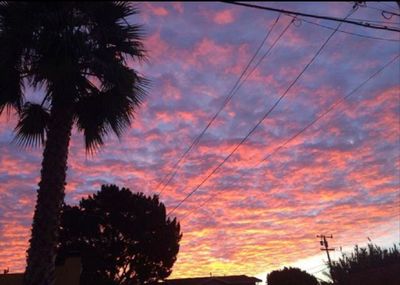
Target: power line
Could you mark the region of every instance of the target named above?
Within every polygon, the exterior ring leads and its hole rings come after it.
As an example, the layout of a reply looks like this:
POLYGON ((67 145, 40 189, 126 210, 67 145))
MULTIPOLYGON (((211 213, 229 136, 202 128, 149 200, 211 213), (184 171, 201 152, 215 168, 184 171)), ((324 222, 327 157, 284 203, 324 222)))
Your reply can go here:
POLYGON ((378 11, 383 12, 381 13, 386 13, 392 15, 400 16, 400 14, 399 13, 390 11, 379 8, 372 6, 368 5, 369 3, 364 6, 364 7, 378 11))
POLYGON ((391 11, 395 10, 394 11, 398 12, 400 7, 395 7, 390 5, 386 3, 379 3, 382 5, 386 6, 388 8, 393 10, 391 11))
MULTIPOLYGON (((322 51, 329 41, 340 27, 342 23, 339 23, 335 30, 329 36, 324 42, 315 54, 303 69, 280 97, 275 102, 272 106, 262 117, 256 124, 247 134, 225 158, 224 160, 217 165, 210 174, 208 174, 204 180, 199 184, 182 200, 168 213, 168 215, 172 214, 179 207, 192 195, 225 163, 236 151, 250 136, 267 117, 276 107, 280 102, 287 94, 290 90, 297 82, 304 73, 314 61, 322 51)), ((349 17, 355 10, 353 9, 345 18, 345 19, 349 17)))
POLYGON ((386 8, 384 9, 391 9, 392 11, 396 11, 397 13, 398 9, 399 8, 397 8, 385 3, 378 3, 382 6, 381 7, 385 6, 386 8))
MULTIPOLYGON (((400 40, 396 39, 391 39, 373 36, 366 35, 347 31, 339 29, 336 31, 343 33, 360 37, 378 40, 393 42, 400 42, 400 40)), ((301 22, 306 22, 306 23, 321 27, 326 29, 335 30, 335 28, 318 23, 301 18, 294 16, 290 15, 286 15, 288 16, 296 19, 300 21, 301 22)), ((347 18, 349 19, 356 20, 364 22, 369 22, 386 23, 390 23, 392 22, 380 21, 372 21, 364 19, 347 18)))
MULTIPOLYGON (((229 100, 233 97, 240 88, 251 75, 260 64, 269 54, 283 36, 286 33, 290 26, 293 22, 293 19, 292 21, 288 23, 286 27, 282 31, 265 53, 260 57, 258 61, 246 75, 244 79, 240 82, 240 78, 241 79, 249 67, 251 62, 254 60, 259 51, 266 39, 266 37, 263 42, 260 46, 256 53, 251 60, 242 74, 231 91, 233 90, 233 93, 229 100), (239 82, 241 83, 237 84, 239 82)), ((211 124, 212 122, 220 112, 226 105, 225 103, 218 112, 213 118, 211 122, 210 122, 199 136, 197 142, 199 141, 201 137, 205 132, 211 124)), ((166 187, 176 174, 178 170, 178 168, 176 168, 161 191, 158 195, 160 195, 166 187)), ((192 145, 188 148, 189 152, 193 145, 193 142, 192 145)), ((177 162, 176 167, 177 165, 182 159, 181 159, 177 162)), ((294 19, 297 17, 290 16, 294 19)), ((271 32, 273 28, 273 26, 270 31, 271 32)), ((186 155, 188 151, 187 152, 183 154, 186 155)))
MULTIPOLYGON (((394 42, 400 42, 400 40, 395 39, 391 39, 378 37, 365 35, 347 31, 343 30, 339 30, 337 31, 343 33, 360 37, 372 39, 376 40, 380 40, 394 42)), ((315 25, 321 27, 332 30, 334 30, 334 28, 320 24, 315 22, 309 21, 305 19, 300 19, 298 20, 303 21, 309 24, 315 25)))
POLYGON ((358 21, 366 23, 374 23, 391 24, 397 24, 399 23, 395 23, 390 21, 372 20, 367 19, 353 18, 348 18, 351 20, 358 21))
MULTIPOLYGON (((264 55, 262 59, 258 62, 251 72, 247 74, 246 78, 238 85, 241 79, 265 42, 273 27, 272 27, 251 60, 250 61, 243 72, 240 77, 231 90, 228 96, 221 107, 208 124, 199 135, 192 143, 186 151, 182 155, 172 168, 174 169, 168 173, 156 187, 158 190, 163 183, 164 185, 161 191, 157 194, 159 195, 163 192, 175 176, 179 168, 179 165, 192 148, 196 145, 207 130, 222 110, 246 80, 266 55, 268 52, 264 55), (169 180, 164 184, 164 183, 167 178, 169 180)), ((378 40, 381 40, 393 42, 400 42, 400 40, 383 38, 364 35, 346 31, 342 30, 336 30, 340 32, 360 37, 378 40)), ((303 19, 301 21, 328 29, 335 30, 334 28, 317 23, 303 19)), ((295 16, 287 15, 293 18, 297 18, 295 16)), ((274 24, 275 25, 279 18, 279 15, 274 24)))
MULTIPOLYGON (((319 116, 315 119, 309 123, 299 131, 288 139, 283 143, 277 147, 269 154, 256 164, 255 169, 262 163, 269 159, 273 155, 286 146, 286 145, 299 136, 309 128, 324 117, 351 96, 353 95, 361 88, 385 69, 398 59, 399 59, 400 55, 398 55, 392 59, 372 74, 355 88, 352 91, 338 99, 327 109, 319 116)), ((212 195, 206 200, 196 208, 190 211, 181 219, 181 221, 188 217, 192 213, 203 207, 207 203, 219 193, 214 193, 216 194, 212 195)), ((240 202, 245 200, 249 197, 245 197, 244 199, 240 200, 240 202)))
POLYGON ((276 45, 279 41, 284 35, 292 24, 294 23, 295 17, 294 17, 292 21, 289 22, 279 35, 274 41, 273 43, 268 49, 260 58, 257 63, 253 66, 252 70, 248 73, 247 74, 245 78, 239 85, 235 91, 236 92, 244 83, 250 76, 264 59, 265 59, 266 55, 267 57, 271 51, 276 45))
MULTIPOLYGON (((400 40, 394 39, 383 38, 381 37, 370 36, 362 34, 351 32, 339 29, 336 31, 343 33, 352 35, 360 37, 372 39, 379 40, 394 42, 400 42, 400 40)), ((301 22, 305 22, 309 24, 315 25, 326 29, 335 30, 335 28, 329 26, 323 25, 319 23, 313 22, 305 19, 290 15, 286 15, 293 18, 295 18, 301 22)), ((348 18, 350 19, 357 20, 365 22, 373 22, 386 23, 390 23, 392 22, 376 21, 369 21, 364 19, 360 19, 348 18)))
POLYGON ((164 185, 161 191, 157 194, 159 195, 163 192, 175 176, 178 170, 178 167, 182 161, 191 150, 200 140, 214 121, 236 93, 240 86, 239 84, 242 79, 252 63, 269 37, 269 36, 277 23, 279 21, 280 15, 279 15, 274 22, 256 51, 237 80, 234 85, 231 89, 221 106, 202 131, 192 142, 191 144, 181 156, 174 166, 172 171, 164 177, 164 178, 157 187, 157 190, 163 183, 164 185), (168 181, 164 184, 164 182, 169 175, 168 181))
POLYGON ((340 98, 334 103, 323 113, 315 119, 308 124, 294 135, 287 140, 281 145, 278 147, 271 153, 264 158, 261 162, 265 161, 274 154, 282 148, 284 147, 290 142, 296 138, 305 131, 313 125, 318 121, 324 117, 329 113, 336 107, 356 92, 369 81, 381 72, 396 60, 400 57, 400 55, 397 55, 396 57, 391 60, 387 63, 381 68, 374 73, 349 93, 346 95, 340 98))
MULTIPOLYGON (((271 11, 283 13, 284 14, 301 16, 327 20, 334 21, 342 23, 346 23, 365 27, 367 28, 385 30, 399 32, 400 32, 400 29, 394 27, 365 23, 346 19, 342 19, 328 16, 316 15, 299 12, 292 11, 281 9, 274 8, 263 6, 256 5, 247 3, 243 3, 234 1, 220 1, 229 4, 236 5, 253 8, 258 9, 271 11)), ((391 14, 396 14, 388 11, 384 11, 391 14)))

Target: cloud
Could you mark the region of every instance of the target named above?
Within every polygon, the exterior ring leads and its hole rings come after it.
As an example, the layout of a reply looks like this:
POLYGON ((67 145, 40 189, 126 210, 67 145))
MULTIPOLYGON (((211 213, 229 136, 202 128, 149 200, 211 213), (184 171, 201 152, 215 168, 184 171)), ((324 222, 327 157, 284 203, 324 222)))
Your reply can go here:
POLYGON ((232 10, 222 10, 224 11, 217 12, 213 17, 213 21, 218 24, 220 25, 224 25, 229 24, 235 21, 235 18, 232 10))
MULTIPOLYGON (((328 109, 335 101, 349 93, 397 53, 396 46, 391 43, 336 34, 316 60, 263 122, 218 171, 173 213, 180 220, 184 234, 172 277, 236 274, 254 275, 317 254, 319 250, 315 235, 321 233, 334 234, 333 246, 350 246, 363 240, 365 236, 397 242, 399 230, 398 221, 400 156, 399 151, 399 70, 396 63, 371 80, 327 115, 283 147, 286 141, 328 109)), ((112 183, 151 195, 160 192, 178 160, 217 112, 274 21, 277 15, 235 7, 231 9, 220 3, 145 3, 140 6, 141 14, 131 22, 143 22, 147 30, 145 45, 149 51, 150 62, 139 66, 134 62, 128 63, 152 80, 149 94, 136 114, 134 122, 121 139, 108 137, 104 147, 94 156, 86 156, 82 135, 74 128, 70 148, 65 202, 72 204, 100 189, 101 184, 112 183)), ((172 209, 217 167, 293 82, 329 33, 324 29, 303 23, 289 31, 246 81, 185 158, 161 196, 168 209, 172 209)), ((22 149, 11 142, 17 116, 1 114, 0 122, 0 268, 10 267, 12 272, 23 270, 40 170, 42 149, 22 149)), ((282 16, 257 59, 265 52, 290 19, 282 16)), ((326 10, 326 5, 301 4, 296 4, 296 10, 326 10)), ((329 4, 336 15, 344 15, 346 6, 329 4)))

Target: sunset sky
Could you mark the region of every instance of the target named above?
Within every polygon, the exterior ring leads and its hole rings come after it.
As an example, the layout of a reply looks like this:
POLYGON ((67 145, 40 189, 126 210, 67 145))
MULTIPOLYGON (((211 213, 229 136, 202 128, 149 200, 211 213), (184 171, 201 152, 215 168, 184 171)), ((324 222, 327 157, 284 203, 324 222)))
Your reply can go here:
MULTIPOLYGON (((400 242, 400 60, 395 61, 313 125, 291 141, 287 141, 400 53, 400 33, 344 24, 338 29, 355 34, 337 32, 308 69, 302 75, 276 107, 227 161, 172 214, 180 220, 183 234, 180 251, 171 277, 241 274, 263 276, 271 270, 294 264, 312 273, 323 270, 326 257, 320 250, 317 234, 332 234, 331 247, 349 249, 356 244, 365 245, 369 238, 378 245, 387 246, 400 242)), ((74 130, 70 150, 65 202, 75 204, 82 198, 99 190, 102 184, 115 184, 151 195, 161 192, 160 182, 174 169, 174 165, 223 104, 237 80, 278 17, 278 13, 220 3, 176 3, 138 3, 140 14, 127 19, 131 23, 142 24, 147 34, 145 42, 149 57, 148 63, 129 63, 152 81, 148 94, 134 121, 121 140, 111 136, 95 156, 86 155, 82 135, 74 130)), ((299 20, 295 21, 240 88, 183 161, 176 175, 162 192, 160 198, 170 212, 227 157, 292 83, 332 32, 338 22, 306 18, 326 28, 299 20)), ((11 272, 23 271, 40 171, 42 148, 23 148, 11 143, 17 117, 1 114, 0 120, 0 270, 9 267, 11 272)), ((282 3, 264 2, 259 5, 344 18, 352 8, 352 2, 334 3, 282 3)), ((384 19, 380 10, 399 11, 396 2, 368 2, 366 7, 360 7, 349 18, 400 28, 400 16, 384 19)), ((256 59, 256 64, 293 18, 289 16, 281 15, 256 59)), ((34 100, 40 97, 40 91, 28 91, 34 100)))

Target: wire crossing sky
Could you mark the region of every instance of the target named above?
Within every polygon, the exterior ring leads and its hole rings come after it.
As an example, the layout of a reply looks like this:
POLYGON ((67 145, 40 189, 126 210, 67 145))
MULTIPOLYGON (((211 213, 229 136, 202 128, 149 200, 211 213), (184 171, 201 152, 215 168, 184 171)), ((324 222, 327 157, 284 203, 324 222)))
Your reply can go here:
MULTIPOLYGON (((259 165, 270 159, 271 155, 272 156, 286 146, 304 132, 311 127, 320 120, 322 119, 347 99, 355 93, 367 83, 374 78, 385 69, 395 62, 400 56, 398 55, 374 73, 349 93, 335 101, 328 109, 324 110, 324 112, 309 123, 303 128, 297 132, 283 143, 276 147, 272 152, 267 155, 260 161, 255 165, 255 168, 259 167, 259 165)), ((189 212, 184 216, 180 219, 181 221, 185 219, 193 212, 205 207, 210 200, 216 197, 218 193, 212 193, 209 198, 202 203, 197 207, 189 212)), ((247 199, 248 197, 244 198, 247 199)))
MULTIPOLYGON (((166 187, 176 174, 178 167, 180 163, 189 152, 195 144, 197 144, 201 138, 212 124, 226 105, 227 105, 241 86, 252 72, 265 57, 273 47, 280 38, 280 37, 272 44, 269 50, 265 54, 252 69, 251 71, 247 73, 248 70, 251 65, 261 49, 264 45, 268 38, 271 32, 277 23, 280 16, 278 16, 275 22, 274 22, 261 43, 241 74, 228 94, 228 95, 221 106, 202 131, 193 141, 188 148, 179 159, 176 163, 173 168, 173 172, 165 177, 169 177, 167 181, 164 185, 159 194, 160 195, 166 187), (246 77, 243 81, 242 79, 246 74, 246 77)), ((282 34, 287 31, 287 27, 282 34)))
MULTIPOLYGON (((351 20, 332 17, 313 14, 302 13, 298 12, 279 9, 263 6, 256 5, 234 1, 223 1, 223 2, 230 4, 257 9, 282 13, 289 15, 301 16, 304 17, 322 19, 343 23, 352 24, 362 26, 366 28, 386 30, 396 32, 400 32, 399 28, 384 25, 370 24, 362 22, 351 20)), ((386 14, 390 16, 400 16, 400 14, 392 12, 385 10, 373 8, 382 12, 384 16, 386 14)), ((372 8, 366 5, 367 8, 372 8)))
MULTIPOLYGON (((388 66, 352 95, 341 100, 384 66, 399 55, 399 33, 344 23, 337 29, 338 23, 327 20, 281 15, 277 21, 279 13, 221 3, 137 3, 140 13, 126 21, 143 24, 147 34, 145 44, 149 52, 149 61, 135 67, 152 81, 150 92, 136 115, 132 126, 121 139, 110 137, 105 142, 105 147, 92 157, 86 156, 82 137, 74 129, 70 150, 65 202, 72 204, 99 190, 102 184, 115 184, 150 195, 158 194, 166 182, 161 197, 169 212, 231 153, 229 160, 171 215, 182 221, 183 240, 172 277, 242 274, 264 277, 269 270, 293 264, 314 272, 325 269, 321 265, 326 257, 320 252, 316 234, 334 234, 330 246, 348 248, 357 243, 363 246, 369 237, 379 245, 389 246, 399 241, 400 162, 400 70, 398 60, 388 66), (326 46, 282 100, 236 151, 232 152, 266 112, 280 97, 313 58, 320 47, 337 28, 326 46), (175 164, 216 113, 218 114, 192 150, 188 152, 171 180, 167 183, 175 169, 175 164)), ((3 114, 0 118, 0 269, 9 267, 11 272, 23 271, 40 168, 42 148, 23 149, 12 142, 16 116, 3 114)), ((347 19, 400 29, 399 16, 383 14, 381 10, 396 13, 394 2, 368 2, 366 7, 360 7, 347 19)), ((277 9, 342 18, 352 9, 353 3, 280 3, 269 2, 259 4, 277 9)), ((43 99, 40 90, 28 90, 39 104, 43 99)))
MULTIPOLYGON (((320 54, 325 47, 329 41, 334 35, 341 25, 343 23, 339 23, 335 29, 323 43, 315 54, 296 77, 283 93, 274 103, 264 114, 250 130, 235 147, 224 159, 221 163, 217 165, 209 175, 193 190, 171 210, 168 214, 169 215, 171 214, 178 208, 193 194, 213 175, 217 172, 220 167, 222 167, 225 162, 227 162, 230 157, 238 150, 240 146, 246 142, 246 141, 268 116, 279 104, 297 82, 320 54)), ((344 19, 346 19, 355 12, 354 7, 344 19)), ((292 22, 295 20, 293 18, 292 22)), ((286 32, 286 28, 284 31, 286 32)))

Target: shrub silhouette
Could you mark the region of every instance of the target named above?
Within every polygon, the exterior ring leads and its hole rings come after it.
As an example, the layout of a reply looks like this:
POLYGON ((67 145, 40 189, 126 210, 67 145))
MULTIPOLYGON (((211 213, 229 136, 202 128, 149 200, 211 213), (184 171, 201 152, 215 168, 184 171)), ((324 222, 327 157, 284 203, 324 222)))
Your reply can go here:
POLYGON ((267 275, 267 284, 270 285, 317 285, 319 284, 317 280, 314 276, 307 273, 307 272, 303 271, 298 268, 285 267, 284 269, 280 270, 276 270, 267 275))
POLYGON ((400 284, 400 253, 398 248, 395 244, 392 248, 384 249, 376 245, 368 244, 368 246, 363 248, 356 245, 353 252, 349 254, 343 254, 341 258, 337 261, 332 261, 332 268, 330 276, 334 284, 341 285, 356 285, 360 284, 367 285, 379 285, 383 284, 388 285, 396 285, 400 284))

